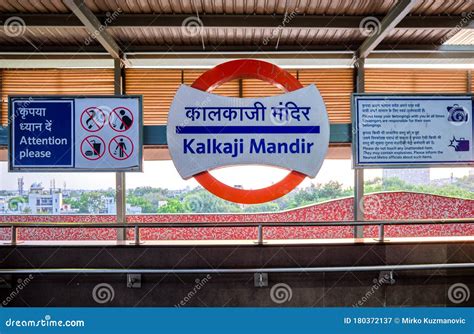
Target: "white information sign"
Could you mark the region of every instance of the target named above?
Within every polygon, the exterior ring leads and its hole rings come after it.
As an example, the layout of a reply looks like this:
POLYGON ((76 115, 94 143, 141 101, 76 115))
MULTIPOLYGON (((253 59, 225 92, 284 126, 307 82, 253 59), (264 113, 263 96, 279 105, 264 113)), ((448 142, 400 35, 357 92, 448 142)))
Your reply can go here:
POLYGON ((81 148, 75 150, 75 168, 92 168, 119 169, 136 167, 141 165, 140 129, 141 125, 140 112, 140 105, 138 99, 111 98, 107 99, 97 98, 75 99, 75 129, 76 147, 81 148))
POLYGON ((329 123, 324 103, 318 89, 313 85, 285 94, 259 98, 232 98, 208 93, 183 85, 177 91, 170 109, 167 130, 167 138, 169 150, 179 174, 186 180, 196 174, 219 167, 243 164, 253 164, 277 166, 296 171, 312 177, 316 176, 327 152, 329 140, 329 123))
POLYGON ((390 95, 368 94, 353 94, 353 129, 354 167, 381 167, 385 168, 408 167, 424 167, 444 165, 457 165, 468 166, 474 164, 473 137, 473 121, 472 117, 473 105, 472 95, 390 95))

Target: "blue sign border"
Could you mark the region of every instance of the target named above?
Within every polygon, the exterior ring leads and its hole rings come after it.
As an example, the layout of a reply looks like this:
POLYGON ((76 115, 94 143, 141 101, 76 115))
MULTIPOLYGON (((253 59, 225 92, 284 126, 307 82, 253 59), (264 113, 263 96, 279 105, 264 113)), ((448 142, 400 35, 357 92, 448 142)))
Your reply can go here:
MULTIPOLYGON (((8 172, 143 172, 143 96, 135 94, 133 95, 8 95, 8 172), (109 99, 113 98, 130 99, 138 99, 139 105, 139 121, 138 127, 139 144, 138 142, 139 157, 138 166, 135 166, 123 168, 106 168, 96 169, 90 168, 60 167, 53 167, 49 166, 45 167, 19 167, 13 165, 13 155, 14 151, 13 140, 13 130, 12 132, 13 118, 13 102, 18 99, 28 99, 32 101, 63 100, 92 99, 96 99, 98 98, 109 99)), ((73 102, 73 110, 72 114, 73 120, 73 147, 75 147, 75 105, 73 102)))

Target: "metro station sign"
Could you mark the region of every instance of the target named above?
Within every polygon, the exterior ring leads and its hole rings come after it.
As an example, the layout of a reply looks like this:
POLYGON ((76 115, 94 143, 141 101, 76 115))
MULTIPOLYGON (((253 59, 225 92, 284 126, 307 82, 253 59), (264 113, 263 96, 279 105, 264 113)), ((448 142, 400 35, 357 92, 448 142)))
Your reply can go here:
POLYGON ((168 147, 174 163, 182 178, 187 179, 193 177, 205 188, 216 195, 227 200, 240 203, 262 203, 281 197, 296 187, 306 176, 315 177, 324 160, 329 145, 329 124, 324 102, 317 88, 313 85, 304 87, 289 73, 270 63, 254 60, 238 60, 222 64, 208 71, 196 80, 191 87, 183 85, 178 89, 170 109, 167 130, 168 147), (213 177, 207 172, 218 167, 249 164, 274 166, 283 168, 291 171, 285 179, 269 187, 255 190, 237 189, 224 184, 213 177), (285 89, 287 94, 258 98, 231 98, 209 93, 213 89, 227 81, 238 78, 255 78, 267 81, 285 89))

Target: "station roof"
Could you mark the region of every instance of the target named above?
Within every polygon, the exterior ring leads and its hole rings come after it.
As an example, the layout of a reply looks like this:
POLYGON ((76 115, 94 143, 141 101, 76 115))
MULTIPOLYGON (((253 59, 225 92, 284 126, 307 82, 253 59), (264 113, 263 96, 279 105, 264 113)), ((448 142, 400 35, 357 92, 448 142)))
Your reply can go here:
POLYGON ((375 50, 440 50, 449 45, 462 45, 470 47, 474 44, 473 22, 474 0, 409 0, 354 1, 322 0, 318 1, 302 0, 191 0, 187 1, 163 0, 47 0, 0 1, 0 46, 1 52, 104 52, 104 40, 121 53, 185 51, 201 52, 238 51, 252 52, 259 51, 360 51, 371 36, 379 34, 380 40, 373 44, 375 50), (8 30, 13 17, 18 18, 23 31, 20 35, 8 30), (99 25, 88 25, 84 20, 90 19, 88 12, 93 13, 99 25))

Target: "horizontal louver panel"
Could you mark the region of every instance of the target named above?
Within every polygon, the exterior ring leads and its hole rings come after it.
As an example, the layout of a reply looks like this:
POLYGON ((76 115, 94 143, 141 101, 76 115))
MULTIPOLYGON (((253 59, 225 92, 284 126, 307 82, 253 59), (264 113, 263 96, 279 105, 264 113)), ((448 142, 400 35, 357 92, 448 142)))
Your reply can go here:
MULTIPOLYGON (((242 87, 243 97, 260 97, 271 96, 281 94, 285 92, 283 90, 269 83, 256 79, 242 79, 242 87)), ((288 70, 289 73, 295 77, 297 77, 297 70, 288 70)))
MULTIPOLYGON (((7 124, 7 96, 22 94, 48 95, 55 94, 86 95, 102 94, 107 95, 113 94, 113 69, 45 69, 29 70, 0 70, 2 105, 1 124, 7 124)), ((407 93, 463 93, 468 91, 468 72, 464 70, 422 69, 370 69, 366 69, 365 88, 366 92, 407 93)), ((176 91, 182 82, 189 85, 205 70, 153 69, 126 69, 126 94, 140 94, 144 96, 144 124, 166 124, 169 107, 176 91)), ((353 69, 303 69, 303 70, 289 70, 305 86, 312 83, 316 84, 324 99, 331 123, 350 123, 350 97, 353 90, 353 69)), ((282 91, 272 85, 259 80, 246 79, 242 81, 242 97, 254 97, 269 96, 282 93, 282 91)), ((214 93, 226 96, 239 97, 239 80, 233 80, 216 89, 214 93)), ((474 92, 474 80, 469 88, 474 92)))
POLYGON ((18 69, 14 70, 6 69, 2 71, 2 114, 1 121, 3 125, 7 123, 8 95, 110 95, 114 93, 114 78, 112 69, 38 69, 32 70, 18 69))
POLYGON ((424 69, 366 69, 365 74, 365 91, 375 93, 381 92, 394 93, 463 93, 467 92, 467 70, 424 69))
POLYGON ((127 69, 125 77, 126 82, 125 91, 128 94, 139 94, 143 95, 144 125, 166 124, 169 108, 176 92, 180 85, 182 80, 182 71, 178 69, 127 69))
POLYGON ((470 79, 470 86, 471 84, 469 92, 472 93, 474 93, 474 80, 472 78, 474 74, 473 71, 474 73, 474 71, 470 70, 468 76, 468 80, 467 78, 468 82, 470 79))
POLYGON ((330 123, 351 123, 351 118, 350 114, 351 106, 351 95, 354 91, 353 82, 353 70, 349 68, 345 69, 306 69, 298 71, 298 77, 300 82, 305 86, 311 84, 315 84, 322 96, 325 103, 329 118, 330 123))
MULTIPOLYGON (((239 80, 233 80, 226 83, 213 90, 212 93, 225 96, 234 97, 239 97, 239 80)), ((184 70, 183 73, 184 83, 187 85, 191 85, 205 70, 184 70)))

